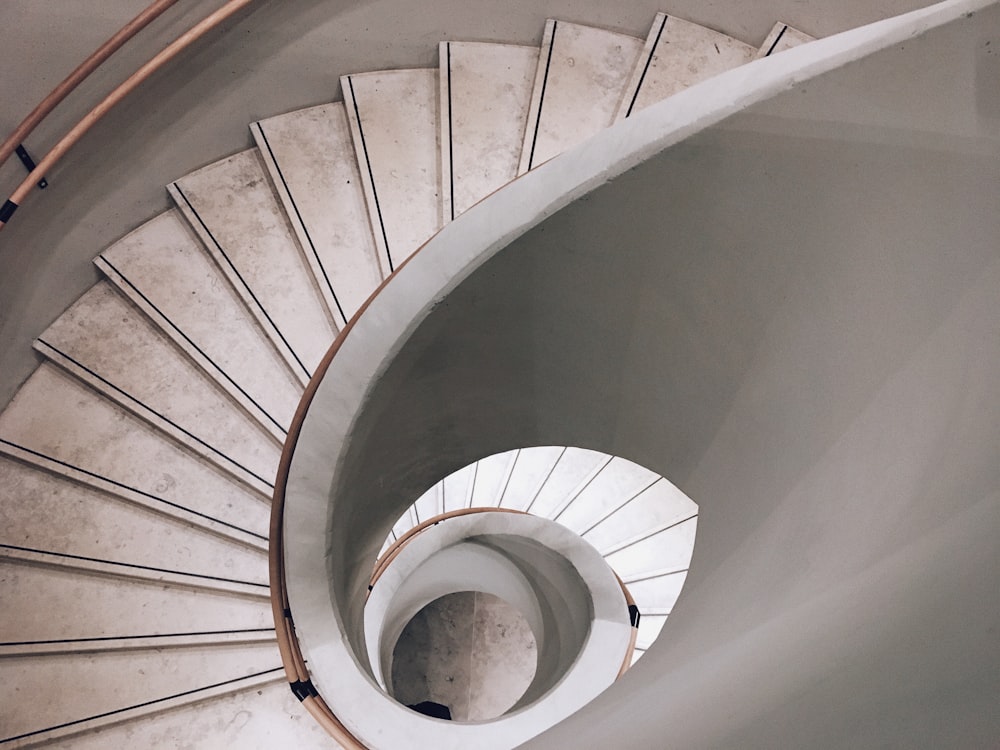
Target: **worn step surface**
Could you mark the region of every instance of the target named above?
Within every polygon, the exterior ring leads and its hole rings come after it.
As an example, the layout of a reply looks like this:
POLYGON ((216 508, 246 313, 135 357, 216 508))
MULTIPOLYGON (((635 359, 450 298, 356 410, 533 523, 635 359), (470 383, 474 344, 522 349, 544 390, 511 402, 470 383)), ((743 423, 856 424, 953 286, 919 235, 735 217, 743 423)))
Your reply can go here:
POLYGON ((517 176, 534 79, 538 64, 539 51, 536 47, 464 42, 442 42, 439 49, 441 101, 440 110, 442 174, 442 223, 446 223, 517 176))
POLYGON ((302 384, 276 350, 188 225, 176 210, 170 210, 146 223, 100 254, 94 262, 114 284, 236 401, 266 427, 279 429, 282 440, 301 396, 302 384))
POLYGON ((721 33, 676 17, 660 13, 655 20, 640 57, 626 88, 615 119, 623 119, 698 83, 725 71, 753 60, 757 52, 753 47, 721 33))
POLYGON ((438 115, 439 100, 438 69, 413 69, 374 72, 343 76, 341 83, 371 222, 384 272, 390 273, 441 227, 441 188, 438 115))
POLYGON ((370 220, 367 213, 363 187, 343 102, 335 102, 263 120, 252 125, 251 130, 286 214, 310 265, 314 277, 339 327, 345 325, 382 281, 384 273, 379 265, 370 220))
POLYGON ((123 573, 163 579, 162 573, 174 573, 174 580, 226 588, 231 583, 266 587, 268 582, 267 559, 262 550, 237 543, 166 515, 155 513, 108 493, 4 457, 0 457, 0 483, 8 499, 0 508, 0 556, 7 550, 39 551, 61 556, 60 565, 100 570, 100 563, 115 563, 128 568, 123 573))
POLYGON ((561 21, 549 20, 546 26, 535 77, 518 172, 522 174, 578 144, 612 124, 628 82, 643 47, 642 40, 623 34, 561 21))
POLYGON ((271 678, 281 671, 277 650, 272 643, 236 644, 211 647, 197 646, 108 652, 96 654, 52 654, 0 660, 0 705, 33 704, 34 710, 5 717, 4 728, 0 741, 15 739, 49 739, 88 727, 111 723, 120 714, 145 714, 157 710, 157 704, 171 700, 176 704, 188 703, 209 686, 249 679, 271 678))
POLYGON ((278 748, 333 748, 333 742, 318 723, 306 714, 289 690, 283 675, 279 673, 276 677, 242 686, 235 690, 216 690, 212 696, 200 695, 196 703, 183 705, 75 736, 65 741, 57 741, 48 746, 53 750, 104 750, 123 747, 146 748, 237 748, 241 750, 274 750, 278 748))
POLYGON ((198 234, 237 292, 305 384, 336 335, 332 314, 326 307, 287 218, 271 187, 269 178, 257 149, 251 149, 205 167, 176 181, 168 187, 178 207, 198 234))
POLYGON ((96 651, 116 649, 126 645, 156 646, 162 641, 200 634, 213 641, 226 639, 228 634, 241 634, 245 638, 258 638, 272 631, 273 625, 269 602, 259 593, 239 593, 179 584, 168 585, 149 579, 120 577, 66 567, 39 565, 0 556, 0 581, 3 585, 5 615, 0 624, 0 645, 5 653, 28 653, 41 649, 49 651, 82 650, 96 651))
POLYGON ((757 58, 770 56, 814 40, 815 38, 784 23, 778 22, 772 29, 756 54, 757 58))
POLYGON ((45 363, 35 371, 0 417, 0 450, 137 502, 177 516, 221 534, 265 547, 269 523, 269 508, 265 495, 244 484, 232 481, 229 476, 120 407, 107 400, 54 365, 45 363))
POLYGON ((237 405, 139 311, 106 283, 98 282, 41 335, 35 348, 94 388, 231 473, 265 491, 273 481, 280 455, 280 442, 273 432, 268 432, 237 405))

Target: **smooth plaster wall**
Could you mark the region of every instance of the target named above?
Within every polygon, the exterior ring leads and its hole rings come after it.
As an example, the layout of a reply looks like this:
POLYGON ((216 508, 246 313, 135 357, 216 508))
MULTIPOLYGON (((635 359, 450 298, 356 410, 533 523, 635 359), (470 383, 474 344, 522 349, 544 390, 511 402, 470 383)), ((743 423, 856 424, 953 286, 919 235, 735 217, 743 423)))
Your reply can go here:
MULTIPOLYGON (((261 0, 253 9, 209 37, 146 84, 92 131, 50 175, 50 189, 32 195, 0 236, 0 405, 6 404, 37 363, 29 343, 98 277, 89 261, 112 242, 168 206, 164 184, 196 168, 251 145, 247 124, 254 119, 339 98, 338 75, 366 70, 436 64, 436 44, 442 38, 538 44, 546 16, 610 27, 644 37, 656 11, 664 10, 719 29, 756 45, 779 18, 820 37, 929 4, 926 0, 840 0, 786 0, 749 4, 735 0, 675 0, 667 7, 651 0, 610 3, 597 0, 552 0, 518 4, 471 0, 444 0, 416 5, 402 0, 261 0)), ((7 133, 79 62, 148 3, 143 0, 4 0, 0 28, 0 130, 7 133)), ((27 143, 38 156, 102 96, 183 30, 221 3, 183 0, 76 92, 27 143)), ((8 195, 24 175, 16 158, 0 170, 0 187, 8 195)))
MULTIPOLYGON (((994 8, 815 80, 660 154, 548 218, 474 272, 418 325, 370 392, 352 430, 334 490, 365 498, 367 513, 391 523, 409 483, 420 486, 479 456, 529 444, 573 444, 623 456, 666 476, 701 506, 699 535, 686 588, 661 637, 640 664, 586 710, 529 744, 539 748, 565 748, 584 736, 592 747, 982 747, 1000 735, 996 581, 1000 575, 1000 399, 1000 122, 990 102, 1000 11, 994 8), (926 81, 954 83, 945 103, 923 95, 920 75, 934 60, 939 66, 926 81), (384 456, 406 457, 386 482, 384 456)), ((364 557, 362 538, 342 558, 364 557)))

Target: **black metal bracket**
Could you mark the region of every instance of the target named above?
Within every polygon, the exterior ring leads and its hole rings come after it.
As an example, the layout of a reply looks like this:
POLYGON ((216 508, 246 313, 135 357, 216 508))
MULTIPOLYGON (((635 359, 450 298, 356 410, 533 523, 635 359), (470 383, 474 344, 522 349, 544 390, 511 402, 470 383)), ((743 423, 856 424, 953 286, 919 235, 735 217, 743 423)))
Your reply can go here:
POLYGON ((641 616, 638 606, 633 604, 628 607, 631 624, 633 628, 638 628, 641 616))
POLYGON ((5 224, 9 221, 18 207, 19 205, 10 200, 6 200, 0 210, 0 223, 5 224))
MULTIPOLYGON (((20 144, 16 147, 15 152, 28 172, 31 173, 37 166, 29 153, 23 145, 24 144, 20 144)), ((48 183, 46 178, 42 177, 37 184, 40 189, 44 189, 48 187, 48 183)))
POLYGON ((318 696, 318 694, 310 679, 306 681, 299 681, 290 683, 291 690, 295 696, 300 702, 305 700, 306 698, 318 696))

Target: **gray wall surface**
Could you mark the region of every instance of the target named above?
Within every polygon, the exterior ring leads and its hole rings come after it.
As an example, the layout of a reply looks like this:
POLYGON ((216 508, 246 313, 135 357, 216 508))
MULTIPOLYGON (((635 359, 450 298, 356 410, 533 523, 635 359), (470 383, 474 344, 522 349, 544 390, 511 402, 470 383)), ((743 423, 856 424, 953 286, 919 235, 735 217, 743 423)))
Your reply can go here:
MULTIPOLYGON (((999 602, 1000 450, 1000 120, 989 96, 996 80, 1000 11, 995 7, 814 80, 661 153, 549 217, 480 266, 393 347, 393 359, 367 394, 340 457, 334 503, 364 498, 367 530, 396 518, 404 495, 478 456, 534 443, 576 445, 626 457, 669 478, 700 506, 699 537, 686 587, 661 637, 635 669, 581 713, 527 745, 536 748, 593 747, 763 748, 786 747, 987 747, 1000 735, 999 602), (387 477, 385 456, 405 457, 387 477), (949 82, 944 101, 928 95, 949 82)), ((371 543, 353 510, 345 506, 332 527, 336 564, 361 568, 371 543)))

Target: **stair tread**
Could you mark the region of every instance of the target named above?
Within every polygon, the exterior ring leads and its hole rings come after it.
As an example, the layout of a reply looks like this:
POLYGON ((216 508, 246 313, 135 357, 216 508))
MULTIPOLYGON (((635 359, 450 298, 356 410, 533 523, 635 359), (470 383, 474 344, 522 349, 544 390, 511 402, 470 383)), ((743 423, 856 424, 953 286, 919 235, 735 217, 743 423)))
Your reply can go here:
POLYGON ((246 396, 240 402, 259 407, 260 419, 275 422, 286 430, 301 396, 301 385, 204 249, 200 242, 177 211, 170 210, 146 223, 103 252, 96 261, 112 282, 157 322, 161 329, 192 356, 203 355, 202 367, 233 397, 246 396))
POLYGON ((475 472, 475 465, 469 465, 450 475, 441 482, 443 501, 445 512, 456 510, 470 506, 475 472))
POLYGON ((0 417, 0 438, 137 490, 193 510, 221 522, 267 537, 270 512, 260 495, 234 482, 216 468, 200 459, 122 408, 105 399, 52 364, 43 363, 21 388, 15 398, 0 417))
POLYGON ((94 488, 90 488, 5 457, 0 457, 0 486, 4 487, 9 501, 0 506, 0 544, 9 545, 104 560, 266 584, 268 580, 267 559, 263 551, 237 544, 161 514, 156 514, 94 488))
MULTIPOLYGON (((280 666, 280 658, 274 643, 171 649, 162 651, 110 652, 98 655, 72 654, 9 658, 0 662, 0 704, 7 706, 30 705, 32 710, 15 711, 4 719, 4 736, 10 737, 54 727, 68 721, 76 721, 197 689, 226 680, 243 677, 280 666), (62 700, 45 700, 55 688, 62 700)), ((151 706, 145 712, 157 710, 151 706)))
POLYGON ((300 377, 309 378, 337 334, 331 314, 327 311, 283 210, 273 192, 258 150, 250 149, 205 167, 176 181, 170 188, 175 201, 240 295, 300 377))
POLYGON ((517 510, 525 510, 532 501, 564 452, 564 448, 557 446, 545 446, 522 449, 519 454, 516 466, 505 489, 501 504, 502 507, 517 510))
POLYGON ((539 54, 537 47, 469 42, 442 42, 440 51, 441 71, 441 142, 444 221, 449 221, 516 177, 539 54))
POLYGON ((341 82, 371 222, 382 265, 391 272, 440 229, 441 211, 438 112, 439 100, 438 73, 437 69, 408 69, 355 74, 342 77, 341 82))
POLYGON ((617 118, 622 119, 708 78, 753 60, 757 52, 753 47, 722 33, 688 21, 661 13, 657 15, 642 54, 626 89, 617 118))
POLYGON ((672 609, 684 585, 687 573, 679 573, 674 575, 669 575, 628 583, 628 589, 639 606, 641 612, 643 607, 656 611, 672 609))
POLYGON ((341 326, 349 320, 382 281, 383 273, 379 265, 360 175, 343 102, 335 102, 274 117, 256 123, 252 131, 290 221, 308 258, 319 287, 328 298, 328 304, 341 326))
POLYGON ((238 476, 249 474, 265 484, 272 483, 280 456, 278 441, 237 406, 192 362, 185 356, 134 307, 105 282, 101 280, 89 290, 39 337, 43 352, 51 357, 50 347, 71 360, 60 364, 73 367, 74 373, 108 396, 136 413, 238 476), (135 408, 133 400, 146 409, 135 408))
POLYGON ((558 517, 558 521, 577 533, 581 533, 652 485, 658 478, 658 474, 619 457, 614 457, 608 464, 588 485, 577 494, 573 501, 558 517))
POLYGON ((574 491, 595 472, 605 465, 610 457, 596 451, 585 449, 569 447, 562 454, 528 509, 532 514, 547 518, 557 513, 574 491))
POLYGON ((690 562, 697 526, 697 517, 661 531, 649 535, 619 550, 605 554, 605 560, 624 580, 657 571, 686 569, 690 562))
POLYGON ((148 716, 135 720, 117 723, 104 729, 74 738, 68 743, 57 742, 51 745, 51 750, 105 750, 116 747, 155 748, 173 747, 204 750, 232 747, 242 750, 273 750, 277 748, 331 747, 331 740, 319 723, 307 718, 283 679, 195 703, 180 709, 148 716))
POLYGON ((624 34, 562 21, 551 20, 547 23, 536 74, 519 168, 522 174, 578 144, 612 124, 623 94, 643 47, 643 40, 624 34))
POLYGON ((508 451, 481 459, 476 463, 475 481, 471 501, 471 507, 498 507, 504 490, 518 455, 519 451, 508 451))
MULTIPOLYGON (((4 618, 0 619, 0 643, 13 643, 149 636, 212 631, 252 630, 274 627, 270 605, 258 597, 135 579, 126 579, 64 568, 28 565, 0 557, 0 579, 4 593, 4 618)), ((106 646, 95 642, 95 650, 106 646)))
POLYGON ((815 40, 815 38, 784 23, 778 22, 774 26, 757 52, 756 58, 767 57, 792 48, 815 40))
POLYGON ((598 549, 605 549, 634 537, 640 530, 657 528, 694 515, 698 512, 697 505, 666 479, 661 479, 634 498, 623 507, 584 532, 582 537, 598 549))
POLYGON ((636 646, 645 649, 649 648, 659 635, 668 618, 666 615, 649 615, 641 614, 636 645, 636 646))

